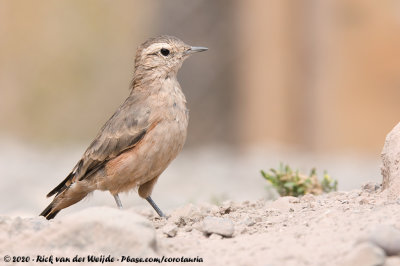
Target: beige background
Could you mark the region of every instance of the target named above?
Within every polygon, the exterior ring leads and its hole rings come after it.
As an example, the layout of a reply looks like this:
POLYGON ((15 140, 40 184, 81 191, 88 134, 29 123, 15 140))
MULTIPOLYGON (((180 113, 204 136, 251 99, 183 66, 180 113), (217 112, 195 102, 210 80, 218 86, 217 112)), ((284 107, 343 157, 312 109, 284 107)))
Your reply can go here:
MULTIPOLYGON (((160 1, 108 1, 104 0, 42 1, 0 0, 0 176, 2 201, 6 203, 0 212, 37 213, 49 202, 43 196, 68 173, 99 129, 128 94, 128 89, 132 76, 136 46, 148 38, 160 34, 175 35, 190 44, 209 47, 209 51, 192 57, 183 65, 178 78, 187 97, 190 111, 189 136, 184 151, 164 174, 155 190, 154 199, 169 207, 200 200, 249 199, 267 195, 259 170, 278 166, 282 161, 307 173, 314 166, 321 172, 326 169, 338 181, 341 189, 355 188, 367 180, 380 180, 379 155, 385 136, 400 119, 400 1, 350 0, 314 0, 188 1, 182 0, 160 1)), ((107 193, 95 193, 94 200, 81 203, 77 208, 90 204, 115 204, 107 193)), ((129 195, 121 198, 127 206, 141 202, 137 196, 129 195)))
POLYGON ((307 1, 181 1, 171 1, 42 1, 0 1, 0 134, 52 146, 79 141, 89 141, 126 95, 133 70, 133 60, 136 47, 148 37, 160 34, 174 34, 191 44, 209 46, 209 52, 188 60, 180 74, 182 86, 188 98, 191 117, 188 147, 216 142, 244 146, 275 143, 315 150, 353 150, 370 153, 379 153, 385 135, 398 120, 400 92, 399 70, 400 66, 400 1, 347 0, 307 1))

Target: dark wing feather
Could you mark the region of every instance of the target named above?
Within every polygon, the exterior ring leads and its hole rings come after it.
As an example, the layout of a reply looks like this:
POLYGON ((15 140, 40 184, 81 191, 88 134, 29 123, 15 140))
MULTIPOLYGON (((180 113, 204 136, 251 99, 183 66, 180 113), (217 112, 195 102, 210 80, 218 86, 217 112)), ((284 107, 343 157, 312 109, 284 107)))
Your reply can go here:
POLYGON ((87 174, 100 165, 109 160, 116 157, 124 151, 131 148, 144 137, 151 123, 149 120, 150 114, 150 109, 144 103, 131 96, 126 100, 106 123, 102 128, 96 137, 85 152, 81 160, 84 161, 77 168, 75 174, 75 180, 83 180, 87 175, 87 174))
POLYGON ((150 108, 146 105, 146 101, 140 101, 138 97, 133 97, 131 94, 101 129, 96 137, 85 152, 82 158, 63 182, 62 182, 46 196, 50 197, 56 193, 60 193, 65 188, 75 182, 89 177, 102 167, 107 161, 117 156, 128 149, 132 148, 136 144, 143 138, 148 130, 155 121, 150 121, 150 108))

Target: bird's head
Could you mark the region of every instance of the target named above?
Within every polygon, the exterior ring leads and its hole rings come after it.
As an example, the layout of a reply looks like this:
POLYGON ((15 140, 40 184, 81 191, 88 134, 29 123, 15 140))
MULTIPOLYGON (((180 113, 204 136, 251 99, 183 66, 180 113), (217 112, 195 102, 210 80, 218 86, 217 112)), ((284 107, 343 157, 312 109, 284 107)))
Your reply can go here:
POLYGON ((204 47, 194 47, 186 44, 176 37, 165 35, 149 39, 137 48, 135 63, 135 76, 139 76, 143 78, 147 76, 160 77, 176 76, 177 72, 185 59, 194 53, 209 50, 204 47))

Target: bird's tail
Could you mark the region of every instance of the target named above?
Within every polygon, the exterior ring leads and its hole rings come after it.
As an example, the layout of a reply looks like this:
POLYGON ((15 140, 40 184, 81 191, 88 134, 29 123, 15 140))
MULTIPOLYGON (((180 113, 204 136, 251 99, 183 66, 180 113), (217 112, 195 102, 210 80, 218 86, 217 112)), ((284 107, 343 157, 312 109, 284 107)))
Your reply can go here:
POLYGON ((67 189, 70 184, 71 184, 75 174, 73 173, 75 172, 71 172, 64 180, 51 191, 46 195, 46 197, 50 197, 57 193, 57 195, 64 191, 66 189, 67 189))
POLYGON ((44 217, 49 220, 54 218, 59 212, 61 210, 69 206, 78 202, 82 199, 89 193, 94 190, 88 183, 83 181, 77 182, 74 181, 74 173, 72 173, 67 176, 68 177, 64 180, 46 196, 49 197, 55 194, 56 195, 52 202, 46 207, 40 215, 44 217))
POLYGON ((61 210, 54 210, 53 204, 54 206, 53 202, 51 203, 44 209, 40 215, 40 216, 44 216, 47 220, 53 219, 58 213, 61 210))
POLYGON ((48 220, 52 219, 57 215, 60 210, 55 210, 55 208, 57 204, 57 200, 58 196, 68 189, 69 186, 74 176, 74 172, 71 172, 64 180, 51 191, 46 195, 46 197, 50 197, 56 194, 56 196, 50 204, 44 209, 40 215, 40 216, 44 216, 48 220))

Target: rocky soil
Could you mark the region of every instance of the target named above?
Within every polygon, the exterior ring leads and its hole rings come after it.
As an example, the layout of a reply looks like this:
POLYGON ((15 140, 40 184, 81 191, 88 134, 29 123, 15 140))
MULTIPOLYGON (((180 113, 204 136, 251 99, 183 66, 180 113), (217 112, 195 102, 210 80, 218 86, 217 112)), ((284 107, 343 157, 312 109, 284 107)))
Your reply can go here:
POLYGON ((188 205, 173 212, 168 220, 153 217, 152 220, 157 232, 158 241, 162 251, 170 256, 188 255, 204 257, 208 265, 400 265, 400 241, 400 200, 387 202, 385 193, 378 193, 379 189, 377 185, 371 183, 365 185, 363 189, 349 192, 337 192, 319 196, 307 195, 299 199, 292 197, 282 197, 275 201, 235 202, 224 202, 222 206, 201 205, 201 206, 188 205))
MULTIPOLYGON (((190 263, 197 265, 294 265, 394 266, 400 264, 400 161, 400 124, 388 135, 382 154, 383 186, 373 182, 367 183, 357 190, 335 192, 318 196, 306 195, 300 198, 290 197, 281 197, 275 200, 262 199, 252 201, 264 187, 245 175, 239 168, 233 170, 232 165, 244 165, 227 160, 230 171, 217 171, 223 168, 206 168, 195 171, 193 165, 182 164, 187 171, 187 178, 178 177, 167 184, 160 182, 159 187, 159 205, 182 206, 174 209, 167 209, 168 218, 159 218, 149 206, 130 204, 124 205, 138 207, 121 210, 95 203, 103 207, 89 207, 83 202, 76 207, 68 209, 51 221, 29 214, 19 218, 22 206, 32 211, 46 205, 35 198, 41 194, 44 184, 36 184, 51 179, 48 162, 41 164, 34 161, 37 156, 27 157, 34 167, 30 168, 28 163, 22 163, 18 152, 5 158, 16 158, 0 164, 3 174, 9 174, 8 183, 0 194, 3 204, 2 213, 7 216, 0 216, 0 265, 92 265, 122 265, 135 263, 148 259, 147 265, 159 265, 158 260, 174 265, 182 265, 181 261, 202 261, 190 263), (199 195, 210 195, 211 189, 229 191, 227 198, 236 200, 221 202, 220 197, 210 203, 201 203, 199 195), (20 165, 25 165, 24 171, 31 169, 35 176, 44 176, 40 179, 25 178, 20 165), (176 195, 186 199, 197 199, 195 204, 177 204, 181 199, 176 195), (240 192, 247 201, 235 198, 240 192), (204 175, 196 176, 201 171, 204 175)), ((209 152, 204 160, 187 159, 201 166, 212 165, 209 152)), ((342 181, 358 180, 356 176, 342 181)), ((263 169, 249 164, 250 169, 263 169)), ((221 161, 213 165, 221 167, 221 161)))
POLYGON ((89 208, 48 222, 41 217, 29 218, 20 218, 0 217, 0 259, 3 266, 4 255, 17 256, 30 256, 30 263, 11 263, 7 265, 43 265, 31 260, 38 260, 37 256, 66 256, 72 260, 76 255, 85 258, 86 265, 97 265, 86 261, 88 255, 109 256, 121 262, 122 256, 134 258, 138 257, 175 258, 201 258, 203 263, 192 263, 202 265, 400 265, 400 200, 388 200, 386 193, 380 191, 380 187, 374 183, 367 183, 362 189, 345 192, 336 192, 319 196, 307 195, 301 198, 282 197, 274 201, 263 200, 238 202, 226 201, 219 206, 208 204, 190 204, 170 212, 167 219, 156 217, 151 209, 130 209, 121 211, 115 208, 105 207, 89 208))

